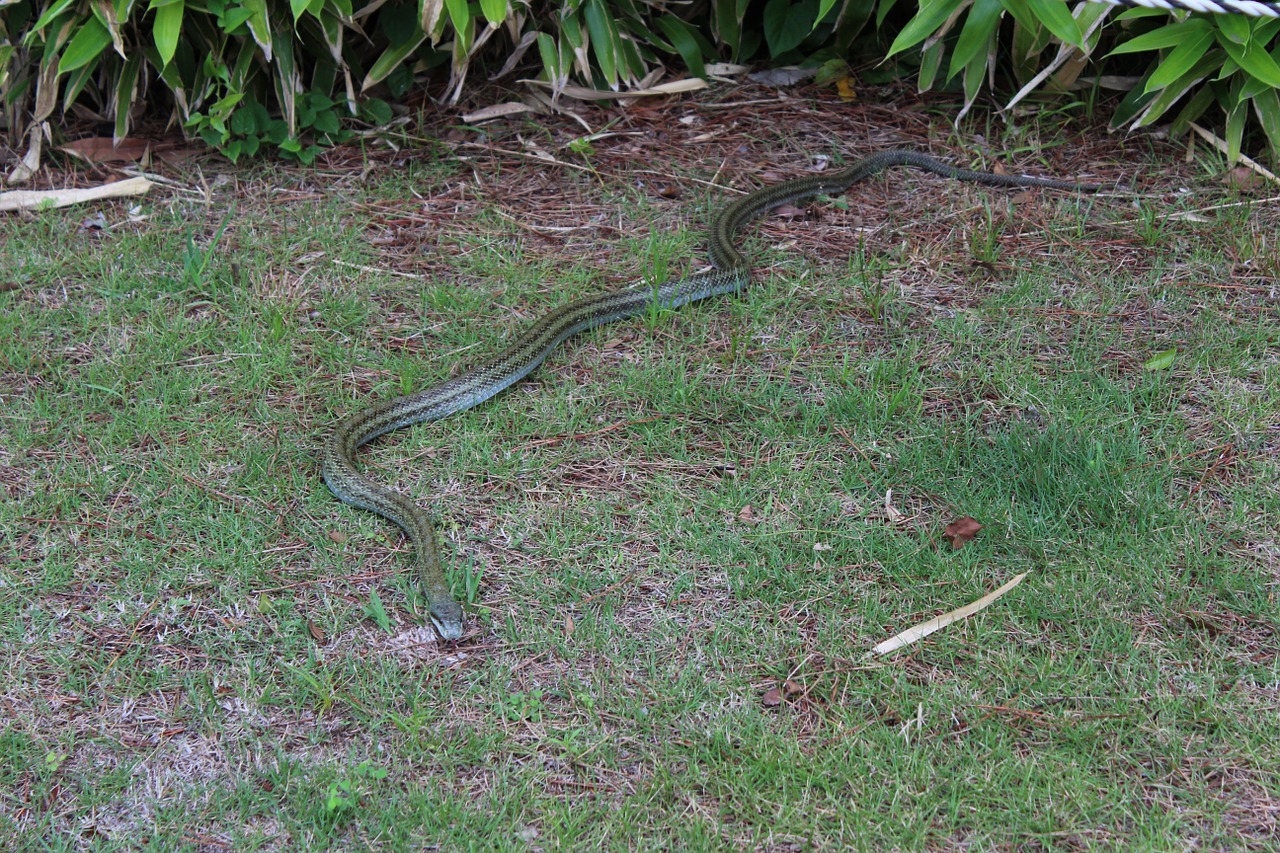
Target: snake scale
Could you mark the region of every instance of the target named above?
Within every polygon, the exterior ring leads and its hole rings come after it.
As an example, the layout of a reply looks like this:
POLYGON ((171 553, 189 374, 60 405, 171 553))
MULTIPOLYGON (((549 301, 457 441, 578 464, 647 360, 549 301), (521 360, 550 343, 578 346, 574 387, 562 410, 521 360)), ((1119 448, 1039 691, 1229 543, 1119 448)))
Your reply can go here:
POLYGON ((889 167, 910 166, 951 179, 1001 187, 1036 187, 1091 192, 1099 186, 1044 178, 1000 175, 956 168, 928 156, 908 150, 887 150, 866 157, 843 169, 787 181, 751 192, 725 207, 711 225, 709 251, 713 269, 651 287, 627 288, 580 299, 545 314, 497 355, 460 375, 415 393, 375 403, 342 420, 323 445, 321 467, 326 485, 342 502, 380 514, 403 528, 413 545, 417 569, 429 606, 429 617, 441 639, 460 639, 464 629, 463 609, 452 596, 441 566, 437 537, 428 514, 406 495, 371 482, 358 471, 354 459, 357 449, 381 435, 412 424, 433 421, 476 406, 528 375, 562 342, 581 331, 646 312, 656 305, 674 308, 718 294, 742 291, 750 281, 750 265, 733 245, 733 236, 751 219, 779 205, 822 194, 841 194, 853 185, 889 167))

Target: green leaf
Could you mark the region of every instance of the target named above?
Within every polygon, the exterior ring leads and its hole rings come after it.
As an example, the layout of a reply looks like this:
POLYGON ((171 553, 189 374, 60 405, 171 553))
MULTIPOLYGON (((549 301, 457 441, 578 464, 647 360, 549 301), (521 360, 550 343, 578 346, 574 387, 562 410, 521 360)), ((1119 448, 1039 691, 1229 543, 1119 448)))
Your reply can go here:
POLYGON ((456 32, 463 32, 467 27, 471 20, 470 10, 466 0, 445 0, 446 9, 448 10, 450 20, 453 25, 456 32))
POLYGON ((1143 364, 1144 369, 1149 371, 1162 370, 1168 369, 1175 363, 1178 351, 1175 347, 1158 353, 1152 357, 1143 364))
POLYGON ((722 42, 730 48, 730 57, 736 61, 738 57, 742 33, 742 23, 745 13, 745 3, 738 0, 713 0, 714 6, 714 33, 722 42))
POLYGON ((1146 88, 1148 92, 1163 88, 1184 76, 1204 55, 1215 40, 1212 30, 1206 30, 1191 35, 1174 49, 1161 61, 1160 65, 1147 81, 1146 88))
POLYGON ((540 31, 537 36, 537 42, 543 65, 548 81, 555 82, 559 75, 559 58, 554 39, 548 34, 540 31))
POLYGON ((616 35, 611 18, 600 0, 588 0, 585 6, 584 12, 594 52, 604 78, 611 89, 616 90, 618 81, 616 35))
POLYGON ((303 14, 308 11, 310 5, 313 0, 289 0, 294 23, 296 24, 303 14))
POLYGON ((90 16, 71 40, 59 61, 58 70, 59 75, 84 66, 100 56, 104 49, 111 44, 111 38, 108 31, 97 18, 90 16))
POLYGON ((382 53, 370 68, 360 89, 364 91, 382 81, 400 66, 405 59, 416 50, 426 39, 426 35, 415 25, 416 32, 411 33, 407 40, 397 45, 391 45, 382 53))
MULTIPOLYGON (((968 12, 964 26, 952 52, 950 67, 948 73, 948 79, 952 78, 961 69, 967 67, 978 54, 984 54, 990 49, 992 36, 998 31, 1004 10, 999 0, 975 0, 968 12)), ((987 64, 985 55, 983 65, 987 64)))
POLYGON ((155 7, 155 16, 153 24, 153 37, 157 50, 164 65, 168 65, 175 53, 180 34, 184 11, 184 5, 183 0, 176 1, 155 7))
POLYGON ((370 601, 365 608, 365 613, 373 619, 378 626, 387 633, 391 633, 392 629, 389 617, 378 595, 376 589, 370 589, 370 601))
POLYGON ((883 27, 885 20, 896 4, 898 0, 880 0, 876 12, 876 19, 875 21, 877 29, 883 27))
POLYGON ((1280 97, 1274 89, 1261 92, 1251 100, 1260 125, 1267 138, 1273 157, 1280 153, 1280 97))
POLYGON ((249 17, 245 21, 255 41, 263 52, 265 59, 269 61, 273 58, 273 43, 271 29, 266 6, 266 0, 240 0, 245 10, 249 13, 249 17))
MULTIPOLYGON (((1249 19, 1242 15, 1225 14, 1215 16, 1214 22, 1226 40, 1241 46, 1247 45, 1250 41, 1252 33, 1252 27, 1249 19)), ((1223 39, 1219 39, 1220 43, 1225 43, 1223 39)))
POLYGON ((952 0, 934 0, 922 5, 916 16, 911 19, 894 40, 887 55, 890 57, 922 42, 937 31, 949 19, 957 4, 952 0))
POLYGON ((1226 154, 1229 163, 1234 164, 1238 162, 1240 157, 1242 139, 1245 123, 1248 113, 1247 102, 1239 102, 1228 113, 1225 131, 1225 140, 1228 146, 1226 154))
POLYGON ((501 23, 507 18, 509 8, 507 0, 480 0, 480 7, 483 15, 488 22, 496 24, 501 23))
MULTIPOLYGON (((1207 53, 1185 74, 1169 85, 1155 92, 1141 95, 1144 105, 1131 124, 1134 128, 1147 125, 1157 120, 1185 95, 1192 87, 1201 82, 1221 64, 1225 56, 1221 51, 1215 49, 1207 53)), ((1117 112, 1125 111, 1127 115, 1133 115, 1126 108, 1129 103, 1128 95, 1117 112)), ((1130 91, 1130 96, 1141 93, 1139 88, 1130 91)))
POLYGON ((97 73, 101 58, 96 58, 85 65, 70 72, 66 79, 63 92, 63 101, 64 109, 68 107, 78 99, 80 95, 97 73))
POLYGON ((1215 97, 1212 87, 1208 86, 1201 86, 1186 102, 1178 114, 1170 124, 1170 137, 1175 138, 1180 137, 1188 131, 1191 123, 1199 119, 1208 108, 1213 104, 1215 97))
POLYGON ((128 135, 131 110, 137 89, 137 82, 143 58, 142 52, 134 50, 126 61, 116 82, 112 104, 115 118, 114 137, 118 141, 128 135))
POLYGON ((1174 47, 1181 43, 1193 34, 1209 32, 1211 28, 1208 22, 1202 18, 1193 18, 1183 22, 1172 23, 1143 34, 1120 44, 1107 55, 1109 56, 1119 54, 1150 51, 1174 47))
POLYGON ((775 58, 797 47, 812 31, 818 21, 817 15, 819 7, 819 0, 801 0, 793 5, 787 0, 769 0, 765 7, 763 22, 766 42, 769 46, 771 56, 775 58))
POLYGON ((657 19, 657 25, 667 37, 686 64, 692 74, 703 79, 707 77, 701 48, 693 33, 691 25, 672 14, 668 14, 657 19))
POLYGON ((1219 43, 1231 58, 1249 75, 1271 87, 1280 88, 1280 67, 1267 51, 1254 41, 1244 47, 1232 42, 1219 39, 1219 43))
POLYGON ((919 66, 917 84, 920 91, 926 91, 932 88, 941 64, 945 48, 944 43, 940 40, 932 43, 922 51, 919 66))
POLYGON ((370 124, 376 127, 384 126, 390 123, 395 115, 392 108, 386 101, 376 98, 372 98, 363 102, 360 107, 361 116, 370 124))
POLYGON ((1064 0, 1027 0, 1028 6, 1037 19, 1041 23, 1063 43, 1079 46, 1083 44, 1083 35, 1077 22, 1072 16, 1064 0))
POLYGON ((58 0, 43 13, 32 27, 26 38, 30 38, 40 31, 44 30, 54 20, 78 0, 58 0))
MULTIPOLYGON (((987 50, 973 56, 968 65, 964 67, 964 72, 962 79, 964 90, 965 102, 964 109, 966 113, 976 100, 986 76, 988 61, 987 50)), ((995 32, 989 38, 989 48, 994 46, 995 32)))

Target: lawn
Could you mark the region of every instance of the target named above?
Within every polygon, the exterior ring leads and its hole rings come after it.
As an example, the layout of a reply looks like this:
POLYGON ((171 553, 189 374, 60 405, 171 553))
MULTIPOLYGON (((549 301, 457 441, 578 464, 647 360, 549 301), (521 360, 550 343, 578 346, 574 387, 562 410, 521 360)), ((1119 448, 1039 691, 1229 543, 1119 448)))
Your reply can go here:
MULTIPOLYGON (((1151 139, 1108 136, 1086 115, 1047 114, 950 128, 950 105, 841 104, 829 95, 793 98, 764 113, 729 96, 587 115, 599 137, 566 118, 480 129, 437 127, 302 168, 205 160, 202 179, 159 186, 141 200, 5 217, 0 242, 0 835, 18 850, 580 849, 1269 850, 1280 840, 1280 214, 1266 191, 1227 187, 1217 155, 1151 139), (390 522, 335 501, 318 477, 317 447, 337 419, 373 401, 424 387, 486 357, 535 318, 572 298, 699 269, 707 223, 734 194, 889 147, 922 149, 966 167, 1099 181, 1124 190, 1102 194, 978 188, 903 169, 751 225, 743 240, 757 275, 749 292, 615 324, 566 343, 533 377, 471 412, 381 438, 359 456, 369 477, 407 492, 436 516, 454 589, 470 619, 463 641, 441 644, 425 626, 406 541, 390 522), (977 599, 1025 571, 1023 583, 981 612, 887 656, 866 652, 898 631, 977 599), (983 527, 955 549, 943 529, 965 517, 983 527)), ((102 174, 65 172, 63 182, 97 183, 102 174)))

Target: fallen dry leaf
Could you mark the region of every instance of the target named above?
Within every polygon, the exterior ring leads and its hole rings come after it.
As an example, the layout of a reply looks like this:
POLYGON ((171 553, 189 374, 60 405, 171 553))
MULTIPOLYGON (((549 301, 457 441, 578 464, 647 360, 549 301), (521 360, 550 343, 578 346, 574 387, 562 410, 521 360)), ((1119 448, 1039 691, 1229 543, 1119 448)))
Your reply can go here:
POLYGON ((309 632, 316 641, 320 643, 325 642, 325 633, 320 627, 310 620, 307 623, 309 632))
POLYGON ((803 686, 794 681, 788 680, 781 685, 776 686, 767 691, 762 698, 762 704, 766 707, 778 707, 783 701, 799 694, 803 693, 803 686))
POLYGON ((887 489, 884 501, 885 514, 888 520, 891 524, 897 524, 904 518, 904 514, 893 505, 893 489, 887 489))
POLYGON ((953 549, 957 550, 961 548, 968 542, 974 539, 983 526, 971 517, 965 516, 950 523, 944 530, 944 535, 950 542, 953 549))
POLYGON ((1232 169, 1223 176, 1222 182, 1229 187, 1245 190, 1256 189, 1266 184, 1266 179, 1254 170, 1243 166, 1239 166, 1232 169))
POLYGON ((59 147, 58 150, 80 158, 90 163, 121 162, 137 162, 143 160, 148 154, 151 148, 151 141, 133 138, 125 138, 115 145, 111 137, 91 137, 80 139, 59 147))
POLYGON ((916 625, 877 645, 865 656, 882 655, 915 642, 948 625, 981 611, 1018 585, 1029 572, 1023 572, 993 592, 969 604, 916 625))
POLYGON ((90 188, 42 191, 16 191, 0 192, 0 211, 27 209, 36 209, 47 206, 53 208, 96 201, 102 199, 144 194, 153 186, 152 182, 143 177, 135 177, 90 188))

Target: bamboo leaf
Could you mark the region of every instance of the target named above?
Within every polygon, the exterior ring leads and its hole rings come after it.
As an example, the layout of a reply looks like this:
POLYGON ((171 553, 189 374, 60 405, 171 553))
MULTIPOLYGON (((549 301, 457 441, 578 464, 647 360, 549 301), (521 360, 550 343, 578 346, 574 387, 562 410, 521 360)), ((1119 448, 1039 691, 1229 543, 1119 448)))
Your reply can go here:
POLYGON ((432 45, 437 44, 443 32, 443 27, 439 26, 445 7, 445 0, 422 0, 420 8, 420 28, 425 33, 430 34, 432 45))
POLYGON ((153 26, 153 38, 158 53, 164 65, 168 65, 175 54, 180 33, 184 12, 184 0, 177 0, 161 5, 152 4, 155 11, 153 26))
POLYGON ((1243 46, 1249 44, 1252 33, 1252 27, 1248 18, 1244 16, 1225 14, 1215 17, 1214 23, 1225 39, 1219 39, 1220 43, 1230 42, 1236 45, 1243 46))
POLYGON ((111 44, 111 37, 105 26, 95 17, 90 16, 72 38, 58 63, 58 75, 83 67, 99 57, 105 48, 111 44))
POLYGON ((266 7, 266 0, 241 0, 244 10, 250 14, 245 22, 253 36, 255 42, 263 52, 265 60, 270 61, 273 57, 273 48, 271 30, 266 7))
POLYGON ((920 91, 927 91, 931 89, 935 80, 942 61, 944 50, 944 43, 940 40, 934 42, 922 51, 918 74, 918 87, 920 91))
POLYGON ((1112 55, 1151 51, 1174 47, 1193 35, 1208 32, 1211 28, 1208 22, 1201 18, 1193 18, 1182 22, 1172 23, 1143 34, 1120 44, 1107 55, 1112 55))
POLYGON ((893 42, 887 55, 891 57, 922 42, 936 31, 945 23, 955 9, 955 3, 950 0, 934 0, 922 4, 920 10, 903 28, 893 42))
POLYGON ((1201 82, 1220 65, 1224 55, 1221 51, 1212 51, 1201 57, 1199 62, 1178 79, 1161 89, 1151 92, 1153 96, 1130 126, 1132 128, 1142 127, 1157 120, 1188 92, 1192 87, 1201 82))
POLYGON ((114 87, 112 101, 112 110, 115 118, 114 131, 114 140, 118 142, 128 136, 131 111, 137 89, 137 83, 144 54, 135 50, 124 65, 114 87))
POLYGON ((382 53, 370 68, 361 86, 362 92, 379 83, 392 73, 411 54, 426 40, 426 35, 419 27, 407 40, 397 45, 391 45, 382 53))
POLYGON ((690 25, 672 14, 667 14, 657 20, 658 26, 668 38, 677 52, 685 62, 691 73, 706 80, 706 74, 702 49, 693 33, 690 25))
MULTIPOLYGON (((962 68, 966 69, 966 79, 969 75, 968 65, 980 53, 985 53, 990 50, 993 35, 997 33, 1004 8, 998 0, 975 0, 967 14, 966 20, 952 53, 948 76, 949 80, 962 68)), ((986 65, 986 56, 981 64, 986 65)))
POLYGON ((470 10, 466 0, 445 0, 445 4, 448 11, 450 20, 454 28, 455 32, 464 32, 471 20, 470 10))
POLYGON ((1056 37, 1064 43, 1083 47, 1083 36, 1078 23, 1071 14, 1064 0, 1026 0, 1028 6, 1037 19, 1056 37))
POLYGON ((588 0, 584 10, 588 31, 591 38, 592 47, 604 79, 612 90, 617 90, 618 79, 617 72, 617 49, 616 42, 617 36, 607 12, 599 0, 588 0))
POLYGON ((29 44, 31 39, 38 33, 46 28, 53 21, 78 0, 57 0, 37 20, 24 40, 24 44, 29 44))
POLYGON ((1219 39, 1218 43, 1239 66, 1252 77, 1271 87, 1280 88, 1280 67, 1265 49, 1253 42, 1243 47, 1231 41, 1219 39))
POLYGON ((508 12, 508 4, 507 0, 480 0, 480 7, 483 15, 488 22, 496 24, 501 23, 507 18, 508 12))
POLYGON ((1268 141, 1273 157, 1280 152, 1280 97, 1273 88, 1259 93, 1253 97, 1252 102, 1256 116, 1268 141))
POLYGON ((1147 81, 1146 91, 1152 91, 1163 88, 1186 75, 1190 69, 1198 63, 1215 40, 1212 31, 1205 30, 1192 34, 1175 48, 1161 61, 1160 65, 1147 81))

